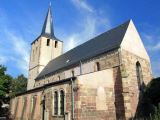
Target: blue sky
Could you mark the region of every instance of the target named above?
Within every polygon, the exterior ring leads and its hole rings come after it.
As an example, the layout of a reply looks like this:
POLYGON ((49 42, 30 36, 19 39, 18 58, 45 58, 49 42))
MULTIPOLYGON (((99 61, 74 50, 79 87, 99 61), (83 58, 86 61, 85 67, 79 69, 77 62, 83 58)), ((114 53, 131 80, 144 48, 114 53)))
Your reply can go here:
POLYGON ((160 75, 160 11, 160 1, 158 0, 107 0, 1 0, 0 7, 0 64, 6 65, 8 69, 8 73, 15 77, 16 76, 22 73, 28 76, 28 64, 30 52, 30 43, 40 34, 42 27, 46 14, 50 1, 52 2, 52 9, 54 24, 55 35, 60 39, 64 41, 64 52, 84 42, 89 39, 118 25, 124 22, 129 19, 133 20, 140 34, 144 44, 146 48, 149 53, 151 59, 153 74, 155 77, 160 75))

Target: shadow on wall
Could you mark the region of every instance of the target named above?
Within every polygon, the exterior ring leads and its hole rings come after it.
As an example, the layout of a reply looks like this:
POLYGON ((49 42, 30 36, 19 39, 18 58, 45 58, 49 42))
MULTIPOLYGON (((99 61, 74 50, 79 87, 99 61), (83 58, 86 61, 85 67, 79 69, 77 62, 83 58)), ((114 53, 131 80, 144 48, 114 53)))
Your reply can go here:
POLYGON ((115 92, 114 90, 115 94, 115 100, 116 114, 116 118, 119 120, 123 119, 122 120, 125 118, 125 109, 124 104, 123 93, 122 95, 123 91, 122 84, 122 80, 119 80, 122 78, 120 72, 120 68, 115 68, 114 70, 114 74, 116 74, 116 75, 114 79, 115 79, 115 84, 114 88, 115 92))
MULTIPOLYGON (((130 118, 130 120, 134 120, 138 119, 137 120, 141 119, 146 120, 160 120, 158 119, 153 119, 153 116, 155 116, 155 113, 157 109, 159 104, 160 104, 160 77, 158 78, 156 78, 152 80, 151 81, 146 87, 144 84, 144 82, 141 87, 143 89, 140 92, 139 100, 135 116, 134 118, 130 118)), ((159 114, 160 116, 160 113, 158 113, 159 114)))

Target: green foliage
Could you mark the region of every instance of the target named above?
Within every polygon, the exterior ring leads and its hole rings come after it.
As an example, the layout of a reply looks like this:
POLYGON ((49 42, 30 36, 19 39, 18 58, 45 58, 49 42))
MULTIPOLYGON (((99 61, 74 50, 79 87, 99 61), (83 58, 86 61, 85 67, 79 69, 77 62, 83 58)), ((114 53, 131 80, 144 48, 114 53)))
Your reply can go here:
POLYGON ((6 73, 6 69, 7 71, 6 67, 5 67, 1 65, 0 66, 0 101, 5 102, 3 103, 8 103, 10 98, 11 97, 12 97, 19 93, 26 91, 27 83, 27 77, 26 79, 24 75, 19 75, 18 77, 14 78, 7 74, 6 73))
POLYGON ((8 108, 2 108, 3 103, 4 104, 8 104, 10 100, 10 98, 15 96, 17 94, 21 92, 22 92, 26 91, 27 83, 27 78, 24 77, 24 75, 20 75, 16 78, 11 77, 10 75, 6 74, 7 68, 1 65, 0 66, 0 116, 6 116, 4 115, 8 116, 9 110, 8 112, 8 108))
POLYGON ((143 118, 148 119, 146 118, 153 120, 160 120, 160 105, 158 108, 158 104, 160 104, 160 78, 156 78, 154 79, 146 86, 144 91, 142 95, 141 93, 141 99, 139 100, 136 116, 136 118, 143 118))
POLYGON ((146 91, 145 93, 148 99, 150 99, 151 103, 158 107, 158 105, 160 102, 160 78, 155 78, 157 79, 153 79, 147 86, 146 91))
POLYGON ((6 72, 6 68, 4 66, 0 65, 0 100, 3 101, 1 100, 6 101, 9 97, 10 92, 11 88, 12 82, 12 77, 9 75, 4 72, 6 72))
POLYGON ((13 79, 12 84, 12 91, 11 96, 14 96, 19 93, 25 92, 27 87, 27 77, 26 79, 24 75, 19 75, 18 77, 13 79))
POLYGON ((160 106, 155 108, 155 112, 152 116, 151 114, 151 118, 150 116, 151 120, 160 120, 160 106))

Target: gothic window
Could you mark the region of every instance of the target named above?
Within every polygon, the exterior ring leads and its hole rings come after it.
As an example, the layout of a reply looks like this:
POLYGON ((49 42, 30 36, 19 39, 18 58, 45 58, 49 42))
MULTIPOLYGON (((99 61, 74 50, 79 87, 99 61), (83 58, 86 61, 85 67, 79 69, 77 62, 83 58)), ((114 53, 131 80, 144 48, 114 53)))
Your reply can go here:
POLYGON ((64 91, 62 89, 60 92, 60 115, 64 115, 64 91))
POLYGON ((96 70, 99 71, 100 71, 100 66, 99 62, 96 62, 96 70))
POLYGON ((38 47, 36 47, 36 54, 38 50, 38 47))
POLYGON ((35 53, 33 49, 33 62, 35 58, 35 53))
POLYGON ((59 47, 58 46, 58 41, 55 41, 55 48, 59 47))
POLYGON ((72 77, 74 77, 74 70, 72 70, 72 77))
POLYGON ((24 97, 22 102, 23 102, 22 106, 23 106, 21 117, 22 120, 26 109, 27 99, 27 97, 24 97))
POLYGON ((141 66, 139 62, 137 62, 136 65, 136 71, 137 79, 139 90, 142 90, 142 87, 143 79, 141 66))
POLYGON ((54 114, 57 115, 58 115, 58 92, 56 90, 54 93, 54 114))
POLYGON ((17 115, 19 103, 19 98, 16 98, 16 102, 14 111, 15 117, 17 115))
POLYGON ((58 76, 58 80, 60 80, 60 76, 58 76))
POLYGON ((50 39, 47 39, 47 46, 51 45, 50 44, 50 39))
POLYGON ((36 104, 37 96, 33 96, 31 99, 31 119, 33 119, 35 111, 36 104))

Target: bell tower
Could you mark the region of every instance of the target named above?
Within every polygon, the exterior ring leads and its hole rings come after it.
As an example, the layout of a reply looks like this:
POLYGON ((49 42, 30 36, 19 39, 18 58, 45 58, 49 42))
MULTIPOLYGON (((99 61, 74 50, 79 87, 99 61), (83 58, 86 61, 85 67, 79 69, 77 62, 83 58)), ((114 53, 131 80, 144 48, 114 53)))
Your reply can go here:
POLYGON ((51 60, 57 57, 62 54, 63 50, 63 42, 57 39, 54 34, 53 24, 51 8, 51 5, 50 5, 46 16, 42 30, 42 31, 39 37, 31 43, 31 51, 29 67, 29 72, 28 79, 27 90, 34 89, 35 79, 39 73, 40 73, 50 60, 51 60))

